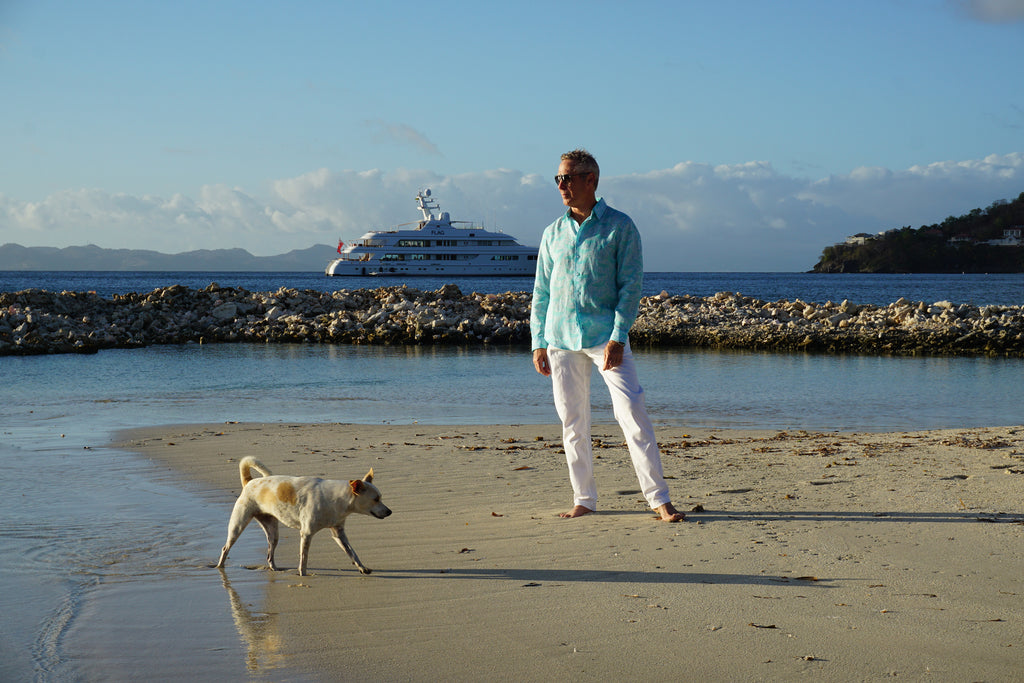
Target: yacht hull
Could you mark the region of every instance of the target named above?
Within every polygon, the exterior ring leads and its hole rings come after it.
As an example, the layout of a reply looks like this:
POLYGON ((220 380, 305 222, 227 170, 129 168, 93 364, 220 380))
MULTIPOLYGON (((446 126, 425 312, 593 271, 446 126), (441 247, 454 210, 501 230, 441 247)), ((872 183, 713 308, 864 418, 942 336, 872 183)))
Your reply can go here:
POLYGON ((336 259, 328 264, 324 274, 331 276, 389 276, 394 275, 417 276, 517 276, 532 277, 535 273, 535 261, 530 261, 528 265, 484 266, 470 264, 462 265, 435 265, 423 264, 367 262, 354 262, 343 259, 336 259))

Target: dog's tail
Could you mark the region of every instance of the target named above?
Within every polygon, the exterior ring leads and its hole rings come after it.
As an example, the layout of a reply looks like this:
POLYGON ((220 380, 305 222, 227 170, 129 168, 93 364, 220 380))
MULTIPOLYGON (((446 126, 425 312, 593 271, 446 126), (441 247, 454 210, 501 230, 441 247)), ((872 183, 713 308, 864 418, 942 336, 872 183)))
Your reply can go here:
POLYGON ((239 468, 241 483, 243 487, 255 477, 252 472, 253 469, 258 472, 260 476, 270 476, 271 472, 266 466, 251 456, 246 456, 239 462, 239 468))

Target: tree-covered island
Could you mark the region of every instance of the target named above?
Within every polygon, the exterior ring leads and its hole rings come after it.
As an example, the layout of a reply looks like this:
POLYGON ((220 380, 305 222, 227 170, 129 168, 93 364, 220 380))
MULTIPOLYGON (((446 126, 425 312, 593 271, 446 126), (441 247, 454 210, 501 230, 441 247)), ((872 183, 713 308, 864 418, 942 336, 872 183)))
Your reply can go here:
POLYGON ((977 208, 959 217, 950 216, 941 223, 914 229, 908 226, 875 234, 860 233, 847 238, 846 242, 826 247, 812 272, 823 273, 1009 273, 1024 272, 1024 192, 1014 200, 998 200, 986 209, 977 208))

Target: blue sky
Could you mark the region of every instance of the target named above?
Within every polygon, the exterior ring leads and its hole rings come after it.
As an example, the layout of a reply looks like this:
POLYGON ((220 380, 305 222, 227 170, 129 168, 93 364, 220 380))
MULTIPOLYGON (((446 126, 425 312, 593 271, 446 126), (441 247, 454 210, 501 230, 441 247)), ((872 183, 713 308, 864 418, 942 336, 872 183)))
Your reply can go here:
POLYGON ((601 195, 635 219, 643 235, 647 270, 794 271, 810 269, 823 247, 858 232, 928 224, 1024 193, 1024 0, 933 0, 646 2, 357 2, 311 0, 305 3, 0 0, 0 244, 145 248, 172 253, 201 248, 243 247, 260 256, 358 238, 365 230, 415 219, 415 191, 428 186, 454 218, 483 221, 536 245, 543 228, 563 210, 552 180, 561 152, 579 146, 590 148, 602 165, 601 195))

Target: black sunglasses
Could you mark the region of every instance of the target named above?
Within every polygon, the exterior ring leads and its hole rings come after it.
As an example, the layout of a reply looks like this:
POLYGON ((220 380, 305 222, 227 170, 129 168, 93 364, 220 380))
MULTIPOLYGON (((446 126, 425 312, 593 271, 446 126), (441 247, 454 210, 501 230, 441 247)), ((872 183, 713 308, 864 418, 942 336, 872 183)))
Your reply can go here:
POLYGON ((581 173, 564 174, 560 175, 556 175, 554 178, 557 186, 564 182, 569 183, 573 177, 578 176, 584 175, 588 175, 590 172, 579 172, 581 173))

